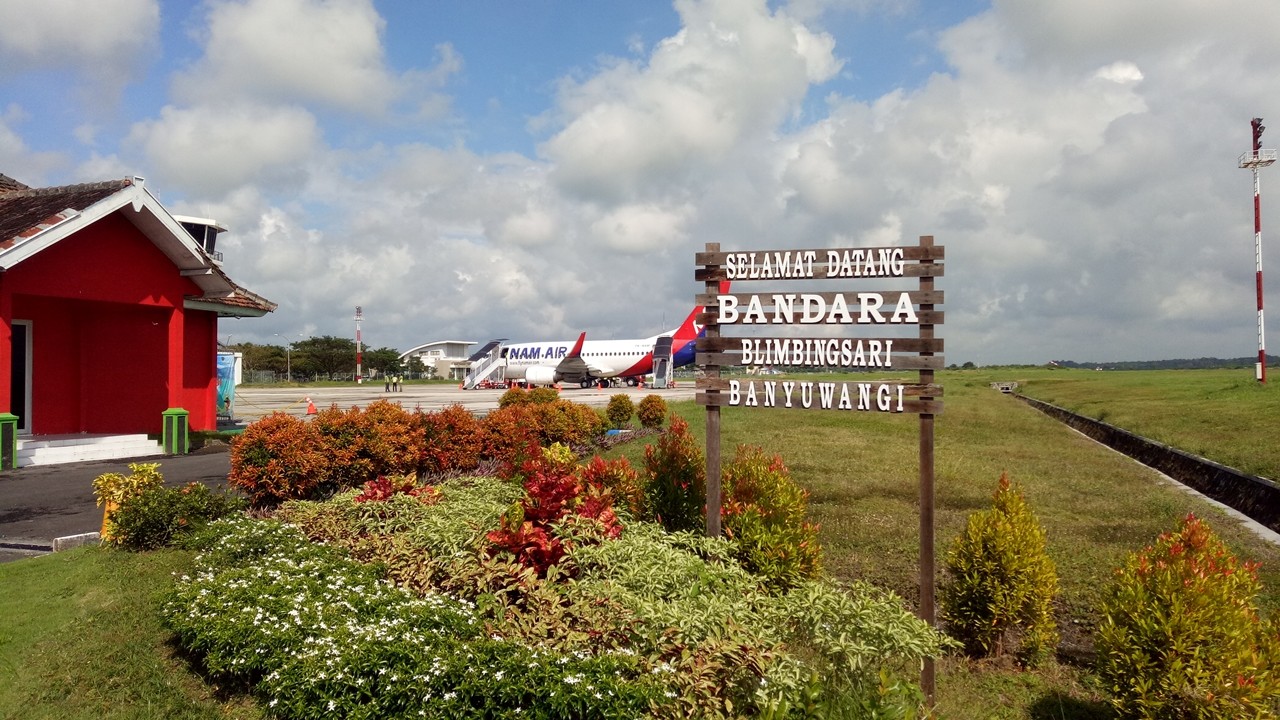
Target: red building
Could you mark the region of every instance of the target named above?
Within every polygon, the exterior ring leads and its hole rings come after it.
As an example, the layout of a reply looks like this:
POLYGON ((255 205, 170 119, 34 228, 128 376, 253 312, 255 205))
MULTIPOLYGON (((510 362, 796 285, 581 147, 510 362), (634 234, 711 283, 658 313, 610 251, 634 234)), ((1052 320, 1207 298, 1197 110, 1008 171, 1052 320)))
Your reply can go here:
POLYGON ((274 310, 276 305, 236 285, 221 269, 211 243, 218 229, 182 223, 162 207, 139 178, 35 189, 0 174, 0 412, 16 415, 18 434, 45 435, 81 433, 160 433, 165 409, 180 408, 188 411, 191 431, 215 428, 217 325, 218 317, 258 317, 274 310))

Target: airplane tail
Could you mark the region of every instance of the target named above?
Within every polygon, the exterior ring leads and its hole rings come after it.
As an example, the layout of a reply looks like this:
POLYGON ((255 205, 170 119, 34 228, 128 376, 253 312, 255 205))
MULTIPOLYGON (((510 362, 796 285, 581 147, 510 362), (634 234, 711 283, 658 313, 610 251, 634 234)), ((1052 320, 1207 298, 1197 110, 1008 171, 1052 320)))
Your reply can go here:
MULTIPOLYGON (((703 330, 703 326, 696 323, 696 318, 698 314, 704 312, 704 308, 700 306, 695 307, 677 330, 673 334, 674 340, 691 340, 700 336, 703 330)), ((721 281, 719 288, 720 294, 729 293, 730 281, 721 281)))

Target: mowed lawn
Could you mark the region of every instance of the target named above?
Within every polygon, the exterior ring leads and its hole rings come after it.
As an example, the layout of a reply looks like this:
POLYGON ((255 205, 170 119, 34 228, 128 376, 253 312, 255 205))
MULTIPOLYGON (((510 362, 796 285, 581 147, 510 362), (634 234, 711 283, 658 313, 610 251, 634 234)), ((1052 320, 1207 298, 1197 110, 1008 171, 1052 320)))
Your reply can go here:
POLYGON ((1131 431, 1148 438, 1219 462, 1247 473, 1280 480, 1280 443, 1276 443, 1280 419, 1280 371, 1265 384, 1255 381, 1253 367, 1222 370, 1102 371, 1054 369, 1016 370, 992 374, 1019 381, 1024 394, 1131 431))
MULTIPOLYGON (((944 387, 944 410, 936 419, 936 551, 939 565, 970 514, 988 508, 1002 472, 1020 486, 1045 529, 1062 587, 1057 615, 1062 633, 1061 660, 1037 673, 1021 673, 993 664, 951 659, 939 666, 939 715, 944 718, 1109 717, 1091 678, 1092 634, 1100 598, 1116 567, 1190 513, 1203 517, 1240 557, 1262 562, 1263 611, 1271 616, 1280 613, 1280 547, 1272 545, 1208 502, 1179 490, 1162 476, 1086 438, 1016 399, 989 388, 992 381, 1015 380, 1031 395, 1053 401, 1037 391, 1043 386, 1066 388, 1077 378, 1080 397, 1099 395, 1089 406, 1112 422, 1141 433, 1157 427, 1181 428, 1183 442, 1194 451, 1228 464, 1232 453, 1271 445, 1275 394, 1236 384, 1237 374, 1197 370, 1175 373, 1064 371, 1016 369, 938 372, 937 379, 944 387), (1228 454, 1205 451, 1219 434, 1199 436, 1198 428, 1217 428, 1229 407, 1242 437, 1228 454), (1238 400, 1203 403, 1203 396, 1238 400), (1156 387, 1170 387, 1162 402, 1156 387)), ((804 410, 731 408, 722 411, 722 444, 726 462, 738 443, 756 444, 781 455, 799 483, 811 491, 810 514, 820 523, 826 570, 837 578, 870 580, 917 604, 919 541, 918 418, 914 416, 804 410)), ((677 407, 698 434, 703 433, 705 410, 689 403, 677 407)), ((643 449, 628 445, 617 451, 642 464, 643 449)), ((914 383, 915 373, 902 373, 900 380, 914 383)))
MULTIPOLYGON (((1262 563, 1264 613, 1280 614, 1280 548, 1262 540, 1213 506, 1173 487, 1155 473, 1087 439, 989 385, 994 380, 1017 380, 1028 393, 1148 435, 1163 427, 1181 428, 1183 442, 1164 441, 1238 467, 1215 449, 1213 436, 1197 436, 1195 428, 1212 427, 1230 410, 1261 455, 1270 452, 1270 395, 1226 372, 1188 371, 1164 380, 1164 373, 1015 370, 941 371, 945 408, 936 420, 937 548, 939 566, 970 513, 988 508, 1002 472, 1020 486, 1044 527, 1062 583, 1057 615, 1063 635, 1059 660, 1035 672, 1022 672, 1003 664, 948 658, 938 666, 938 718, 1111 718, 1091 671, 1092 631, 1100 598, 1116 566, 1192 512, 1206 519, 1238 555, 1262 563), (1073 406, 1067 390, 1106 398, 1073 406), (1235 397, 1231 403, 1205 399, 1235 397)), ((0 625, 0 717, 254 717, 258 710, 237 689, 211 688, 167 644, 154 612, 154 593, 187 562, 180 553, 156 553, 155 561, 102 551, 77 552, 0 566, 0 585, 6 594, 0 625)), ((915 605, 918 574, 918 420, 915 416, 821 411, 734 408, 721 413, 725 461, 740 443, 754 444, 781 455, 799 483, 810 490, 810 515, 820 523, 826 570, 836 578, 868 580, 896 592, 915 605)), ((672 406, 702 435, 706 410, 690 402, 672 406)), ((631 443, 610 451, 643 466, 643 443, 631 443)))

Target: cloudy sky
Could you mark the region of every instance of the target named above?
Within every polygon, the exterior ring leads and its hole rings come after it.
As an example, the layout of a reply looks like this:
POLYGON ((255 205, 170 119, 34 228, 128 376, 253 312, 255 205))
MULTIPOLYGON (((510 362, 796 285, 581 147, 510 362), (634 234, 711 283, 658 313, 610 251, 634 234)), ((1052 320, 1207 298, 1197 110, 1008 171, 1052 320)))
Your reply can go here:
MULTIPOLYGON (((615 338, 649 335, 678 324, 693 304, 693 253, 716 241, 726 250, 907 245, 928 234, 947 247, 943 336, 948 364, 1248 356, 1257 353, 1251 176, 1236 160, 1250 145, 1250 117, 1275 119, 1271 148, 1280 145, 1280 4, 1272 0, 842 0, 510 1, 252 0, 12 0, 0 3, 0 172, 36 187, 140 175, 171 212, 214 218, 231 229, 218 240, 230 276, 281 306, 267 318, 222 321, 222 340, 280 343, 280 336, 354 335, 354 308, 363 306, 365 343, 404 350, 431 340, 615 338)), ((1280 169, 1263 170, 1263 230, 1274 227, 1274 287, 1280 290, 1280 212, 1280 169)))

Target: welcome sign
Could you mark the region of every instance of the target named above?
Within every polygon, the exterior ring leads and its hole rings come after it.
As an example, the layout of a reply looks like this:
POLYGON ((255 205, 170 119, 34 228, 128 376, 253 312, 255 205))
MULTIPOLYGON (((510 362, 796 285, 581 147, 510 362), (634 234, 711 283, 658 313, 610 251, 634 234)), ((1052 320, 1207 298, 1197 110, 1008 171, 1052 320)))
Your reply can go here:
MULTIPOLYGON (((721 484, 720 413, 722 407, 785 411, 789 409, 917 414, 920 421, 920 617, 935 626, 934 491, 934 415, 942 411, 942 387, 934 383, 934 371, 943 367, 943 340, 935 336, 935 326, 943 324, 943 292, 934 289, 934 279, 943 276, 944 247, 934 245, 932 236, 921 236, 916 246, 793 250, 721 251, 718 243, 707 243, 704 252, 695 254, 695 279, 705 282, 706 291, 694 300, 706 310, 696 318, 706 333, 696 341, 696 363, 703 372, 697 382, 697 402, 706 407, 706 480, 707 536, 720 536, 721 484), (842 281, 884 284, 915 277, 918 287, 888 290, 866 287, 824 292, 740 291, 760 283, 785 284, 794 281, 842 281), (859 380, 804 379, 804 374, 889 371, 918 370, 918 382, 909 383, 890 378, 859 380), (796 377, 762 379, 758 376, 722 378, 721 366, 757 366, 789 367, 796 377), (758 336, 741 331, 758 328, 769 334, 801 327, 810 337, 758 336), (914 327, 916 337, 887 335, 914 327), (741 330, 737 338, 722 334, 725 328, 741 330), (719 292, 724 280, 738 292, 719 292), (812 336, 820 329, 827 329, 828 336, 812 336)), ((933 661, 925 659, 920 684, 931 703, 935 689, 933 661)))

